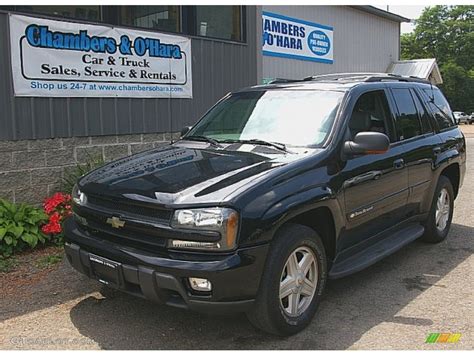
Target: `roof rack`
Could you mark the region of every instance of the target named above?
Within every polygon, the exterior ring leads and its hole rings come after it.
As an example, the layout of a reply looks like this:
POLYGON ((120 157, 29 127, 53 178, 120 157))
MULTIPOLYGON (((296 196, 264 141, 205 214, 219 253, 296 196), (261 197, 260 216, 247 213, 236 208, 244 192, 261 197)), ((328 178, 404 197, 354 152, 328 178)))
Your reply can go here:
POLYGON ((274 84, 287 83, 300 82, 303 80, 299 79, 288 79, 278 78, 269 82, 269 84, 274 84))
POLYGON ((339 82, 343 83, 354 82, 377 82, 388 81, 411 82, 430 84, 430 81, 414 76, 404 76, 388 73, 337 73, 335 74, 326 74, 306 77, 302 79, 276 79, 268 83, 271 84, 282 84, 286 83, 309 82, 339 82))
POLYGON ((371 82, 392 81, 411 82, 430 83, 429 81, 418 77, 411 76, 407 77, 399 75, 387 73, 339 73, 335 74, 331 74, 312 76, 304 78, 302 81, 328 81, 351 82, 356 81, 371 82))

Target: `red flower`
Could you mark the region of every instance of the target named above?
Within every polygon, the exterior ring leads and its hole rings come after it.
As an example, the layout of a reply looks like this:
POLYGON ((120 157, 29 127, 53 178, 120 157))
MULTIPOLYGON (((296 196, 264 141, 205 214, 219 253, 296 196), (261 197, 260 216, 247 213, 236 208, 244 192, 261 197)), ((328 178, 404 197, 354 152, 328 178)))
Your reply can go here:
POLYGON ((56 223, 60 222, 61 218, 62 218, 61 216, 58 212, 54 212, 50 217, 49 219, 50 223, 56 223))
POLYGON ((44 211, 49 215, 49 219, 48 223, 42 226, 42 231, 47 234, 58 234, 62 233, 62 228, 61 223, 65 217, 72 215, 70 200, 71 202, 71 195, 57 192, 52 197, 46 198, 43 204, 44 211))
POLYGON ((42 231, 47 234, 57 234, 62 232, 62 228, 60 224, 58 223, 48 223, 42 227, 42 231))

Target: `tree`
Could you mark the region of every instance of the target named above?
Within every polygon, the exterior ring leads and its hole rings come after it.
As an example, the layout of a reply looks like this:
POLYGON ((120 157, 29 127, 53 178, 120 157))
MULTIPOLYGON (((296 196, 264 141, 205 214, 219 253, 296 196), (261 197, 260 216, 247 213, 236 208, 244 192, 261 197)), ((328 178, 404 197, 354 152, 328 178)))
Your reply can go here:
POLYGON ((416 22, 416 27, 412 33, 404 34, 401 38, 401 55, 402 59, 436 58, 442 74, 444 83, 440 86, 450 102, 453 109, 470 112, 474 112, 474 6, 438 6, 426 7, 420 17, 416 22))

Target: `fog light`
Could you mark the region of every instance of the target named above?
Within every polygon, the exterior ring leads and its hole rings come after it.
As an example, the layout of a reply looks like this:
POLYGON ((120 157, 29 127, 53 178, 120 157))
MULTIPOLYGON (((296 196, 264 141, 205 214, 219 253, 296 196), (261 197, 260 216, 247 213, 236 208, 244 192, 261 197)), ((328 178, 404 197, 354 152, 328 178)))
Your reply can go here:
POLYGON ((206 279, 200 278, 192 278, 192 276, 189 280, 190 285, 193 290, 198 291, 204 292, 208 292, 212 290, 212 285, 210 281, 206 279))
POLYGON ((187 241, 183 240, 170 240, 169 244, 171 248, 176 248, 197 249, 220 249, 220 243, 208 242, 187 241))

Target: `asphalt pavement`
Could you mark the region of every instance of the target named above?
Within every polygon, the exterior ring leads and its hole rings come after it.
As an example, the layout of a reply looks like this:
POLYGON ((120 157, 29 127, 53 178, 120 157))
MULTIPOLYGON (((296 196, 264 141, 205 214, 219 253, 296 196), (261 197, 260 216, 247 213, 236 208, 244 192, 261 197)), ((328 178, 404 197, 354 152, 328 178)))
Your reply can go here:
POLYGON ((474 138, 468 138, 468 171, 456 202, 453 223, 448 239, 444 242, 436 245, 414 242, 391 256, 363 271, 345 278, 328 282, 326 293, 316 316, 308 328, 295 336, 284 338, 270 336, 253 328, 244 315, 224 316, 208 316, 159 305, 117 292, 104 298, 99 292, 99 285, 76 272, 65 262, 34 285, 24 289, 17 296, 0 299, 0 349, 454 349, 473 349, 474 297, 473 261, 474 219, 474 138), (458 343, 428 344, 424 342, 430 333, 462 333, 458 343))

